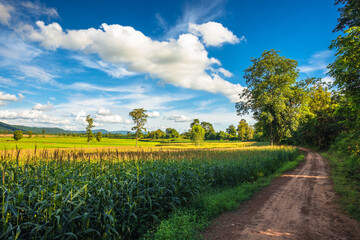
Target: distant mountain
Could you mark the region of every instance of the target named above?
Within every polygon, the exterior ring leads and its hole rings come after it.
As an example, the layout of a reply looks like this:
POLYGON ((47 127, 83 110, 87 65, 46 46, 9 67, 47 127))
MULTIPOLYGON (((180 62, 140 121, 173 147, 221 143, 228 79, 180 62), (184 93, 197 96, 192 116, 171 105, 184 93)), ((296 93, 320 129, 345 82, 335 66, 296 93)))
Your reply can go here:
MULTIPOLYGON (((43 130, 45 130, 45 133, 53 133, 51 134, 58 133, 78 133, 76 134, 86 133, 86 131, 72 131, 66 130, 59 128, 48 128, 44 127, 44 128, 35 127, 31 127, 19 125, 12 125, 1 122, 0 123, 0 132, 6 131, 11 132, 15 132, 13 131, 19 130, 23 131, 25 133, 29 131, 31 131, 34 133, 42 133, 43 130)), ((128 131, 124 130, 116 131, 110 131, 103 129, 95 129, 94 128, 93 133, 102 132, 103 134, 105 133, 109 133, 109 132, 114 134, 117 133, 121 133, 122 135, 126 135, 128 131)))

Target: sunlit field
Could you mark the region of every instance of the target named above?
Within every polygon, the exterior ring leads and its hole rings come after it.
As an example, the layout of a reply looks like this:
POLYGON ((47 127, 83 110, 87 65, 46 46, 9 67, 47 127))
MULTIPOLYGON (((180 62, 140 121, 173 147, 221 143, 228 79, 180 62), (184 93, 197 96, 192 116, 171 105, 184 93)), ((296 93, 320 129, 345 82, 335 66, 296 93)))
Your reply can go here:
MULTIPOLYGON (((135 151, 123 151, 116 148, 98 149, 38 149, 34 151, 19 150, 2 150, 0 162, 2 178, 0 185, 0 193, 2 204, 0 227, 2 231, 1 239, 8 239, 18 235, 20 239, 35 239, 43 237, 45 239, 137 239, 150 228, 155 225, 182 206, 190 203, 192 199, 208 189, 220 187, 235 186, 246 182, 250 182, 274 172, 286 162, 295 158, 299 153, 292 147, 251 146, 255 143, 246 143, 241 148, 219 149, 178 149, 166 149, 154 147, 135 151)), ((130 140, 111 140, 116 144, 134 143, 130 140)), ((204 143, 210 145, 242 144, 240 143, 214 143, 204 143)))
MULTIPOLYGON (((12 136, 0 136, 0 151, 6 149, 34 149, 35 147, 39 149, 61 149, 65 148, 72 149, 98 149, 112 147, 118 147, 124 150, 135 150, 135 139, 122 139, 102 138, 101 143, 94 140, 88 144, 86 137, 59 137, 52 135, 47 135, 44 137, 41 135, 30 138, 25 136, 20 140, 16 142, 12 136)), ((172 140, 150 140, 145 139, 137 141, 140 149, 143 148, 179 148, 183 149, 188 148, 195 148, 194 144, 189 140, 178 139, 172 140)), ((198 148, 235 148, 253 146, 265 146, 269 143, 244 142, 228 141, 205 141, 201 146, 195 147, 198 148)))

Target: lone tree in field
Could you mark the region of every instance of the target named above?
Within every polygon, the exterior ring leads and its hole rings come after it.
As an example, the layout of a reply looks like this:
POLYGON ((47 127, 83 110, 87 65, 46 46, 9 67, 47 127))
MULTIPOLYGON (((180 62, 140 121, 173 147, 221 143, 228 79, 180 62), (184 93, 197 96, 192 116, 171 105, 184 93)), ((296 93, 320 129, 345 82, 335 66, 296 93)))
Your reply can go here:
POLYGON ((31 138, 32 138, 32 131, 29 130, 28 133, 28 137, 31 138))
POLYGON ((18 141, 19 140, 23 137, 23 132, 20 130, 18 130, 14 132, 14 140, 18 141))
POLYGON ((88 146, 90 145, 90 140, 91 142, 94 136, 91 129, 96 126, 94 125, 93 124, 93 118, 90 117, 90 115, 87 115, 86 120, 88 124, 86 128, 86 134, 87 138, 88 146))
POLYGON ((136 130, 136 144, 135 146, 137 147, 138 138, 139 136, 139 132, 143 130, 146 131, 145 124, 146 124, 148 115, 146 113, 147 110, 142 109, 144 108, 138 108, 140 109, 135 109, 129 113, 129 116, 131 116, 134 122, 134 124, 136 124, 133 128, 132 126, 132 130, 136 130))
POLYGON ((267 51, 267 50, 262 53, 260 58, 250 60, 254 64, 245 70, 244 78, 248 87, 240 95, 241 102, 236 103, 237 115, 243 115, 248 114, 252 111, 254 117, 262 127, 265 135, 269 137, 271 141, 271 145, 278 144, 287 137, 291 137, 291 132, 296 130, 299 124, 299 120, 307 104, 301 104, 305 98, 304 87, 308 82, 304 82, 296 83, 299 73, 297 69, 297 61, 289 59, 279 55, 277 51, 273 50, 267 51))
POLYGON ((102 133, 101 132, 97 132, 96 137, 96 139, 99 143, 102 139, 102 133))
POLYGON ((45 138, 45 133, 46 133, 44 128, 42 131, 43 138, 44 136, 45 138))
POLYGON ((204 128, 199 124, 194 124, 192 127, 191 134, 191 138, 193 142, 194 142, 196 146, 200 145, 203 141, 204 140, 205 132, 204 128))

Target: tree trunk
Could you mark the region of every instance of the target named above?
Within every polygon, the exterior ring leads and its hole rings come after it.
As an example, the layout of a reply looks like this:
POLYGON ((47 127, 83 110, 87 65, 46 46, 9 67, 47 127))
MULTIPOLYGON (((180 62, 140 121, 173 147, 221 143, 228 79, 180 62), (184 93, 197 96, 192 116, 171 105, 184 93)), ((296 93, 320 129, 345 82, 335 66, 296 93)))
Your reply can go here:
POLYGON ((136 149, 137 147, 138 137, 138 133, 139 129, 137 129, 136 134, 136 149))
POLYGON ((272 121, 270 124, 271 131, 270 133, 271 141, 271 146, 273 146, 273 130, 272 121))

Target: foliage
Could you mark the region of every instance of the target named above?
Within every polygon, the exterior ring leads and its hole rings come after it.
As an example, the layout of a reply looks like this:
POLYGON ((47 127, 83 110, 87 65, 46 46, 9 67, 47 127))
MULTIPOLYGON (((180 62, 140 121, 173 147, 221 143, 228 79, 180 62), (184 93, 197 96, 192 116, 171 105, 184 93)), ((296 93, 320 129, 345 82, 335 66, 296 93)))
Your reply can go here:
POLYGON ((245 119, 241 119, 240 121, 237 129, 238 137, 239 140, 244 141, 246 140, 249 141, 253 140, 254 136, 254 128, 250 125, 247 123, 245 119))
POLYGON ((204 128, 205 132, 205 140, 215 140, 216 138, 216 133, 214 129, 212 124, 207 122, 201 122, 201 126, 204 128))
POLYGON ((340 12, 340 16, 338 19, 338 24, 334 30, 332 32, 341 31, 348 27, 350 28, 356 26, 360 26, 360 1, 356 0, 336 0, 335 4, 338 5, 343 5, 343 7, 339 8, 338 11, 340 12))
POLYGON ((288 59, 279 55, 277 50, 263 51, 260 58, 250 60, 254 64, 245 70, 244 78, 246 79, 247 87, 241 95, 241 101, 236 103, 237 113, 239 115, 248 114, 251 110, 255 119, 263 126, 264 134, 270 137, 272 143, 279 144, 287 137, 291 137, 291 132, 297 129, 299 123, 299 119, 304 111, 302 103, 304 99, 303 83, 296 83, 296 80, 299 75, 297 68, 297 61, 288 59))
POLYGON ((96 140, 99 142, 101 142, 102 138, 102 133, 101 132, 97 132, 96 136, 96 140))
POLYGON ((307 103, 309 111, 302 118, 298 129, 293 134, 293 144, 316 146, 321 149, 328 148, 335 139, 336 137, 343 128, 339 122, 341 116, 336 116, 335 112, 339 105, 339 100, 340 96, 336 93, 330 93, 325 83, 318 81, 308 90, 308 101, 307 103))
POLYGON ((132 130, 136 130, 136 142, 135 146, 137 147, 138 140, 139 134, 142 130, 146 131, 145 124, 146 124, 148 115, 145 113, 148 111, 142 108, 138 108, 140 109, 135 109, 129 113, 129 116, 131 116, 135 125, 136 126, 132 127, 132 130))
POLYGON ((226 131, 230 136, 231 139, 236 138, 236 134, 237 132, 235 127, 232 123, 226 130, 226 131))
POLYGON ((13 137, 15 141, 16 141, 20 140, 23 136, 23 132, 20 130, 16 130, 18 131, 14 131, 14 136, 13 137))
POLYGON ((76 239, 136 239, 150 227, 154 225, 180 207, 188 203, 194 198, 210 187, 236 186, 244 182, 254 181, 261 176, 267 176, 276 170, 285 162, 297 155, 296 150, 289 148, 259 148, 239 151, 216 151, 202 150, 172 151, 152 151, 122 152, 109 150, 92 152, 76 151, 69 152, 44 150, 36 155, 26 156, 22 159, 10 158, 6 152, 1 158, 0 165, 4 180, 0 182, 0 194, 2 198, 2 209, 0 221, 1 231, 0 239, 9 239, 17 235, 21 239, 65 239, 69 238, 76 239))
POLYGON ((93 118, 90 117, 90 115, 87 115, 86 120, 87 124, 88 124, 86 128, 86 132, 87 140, 88 143, 93 140, 94 136, 91 129, 96 126, 94 125, 93 124, 93 118))
POLYGON ((191 129, 194 125, 199 124, 200 124, 200 123, 199 119, 194 119, 192 123, 191 122, 190 127, 191 129))
POLYGON ((335 40, 331 43, 330 49, 336 49, 335 55, 336 57, 335 62, 329 65, 329 75, 335 78, 334 84, 345 94, 346 98, 354 104, 358 111, 360 107, 360 64, 360 26, 351 28, 345 31, 346 36, 340 36, 335 40))
MULTIPOLYGON (((155 130, 157 131, 151 131, 147 136, 148 138, 157 139, 165 138, 166 137, 166 133, 160 129, 155 130)), ((176 131, 175 128, 174 130, 176 131)))
POLYGON ((179 138, 180 136, 179 132, 175 129, 173 128, 167 128, 166 131, 166 138, 179 138))
POLYGON ((32 131, 29 130, 28 133, 28 137, 31 138, 32 138, 32 131))
POLYGON ((192 127, 191 134, 191 138, 193 142, 194 142, 196 146, 198 146, 203 142, 205 134, 205 130, 204 129, 201 125, 197 124, 194 124, 192 127))

